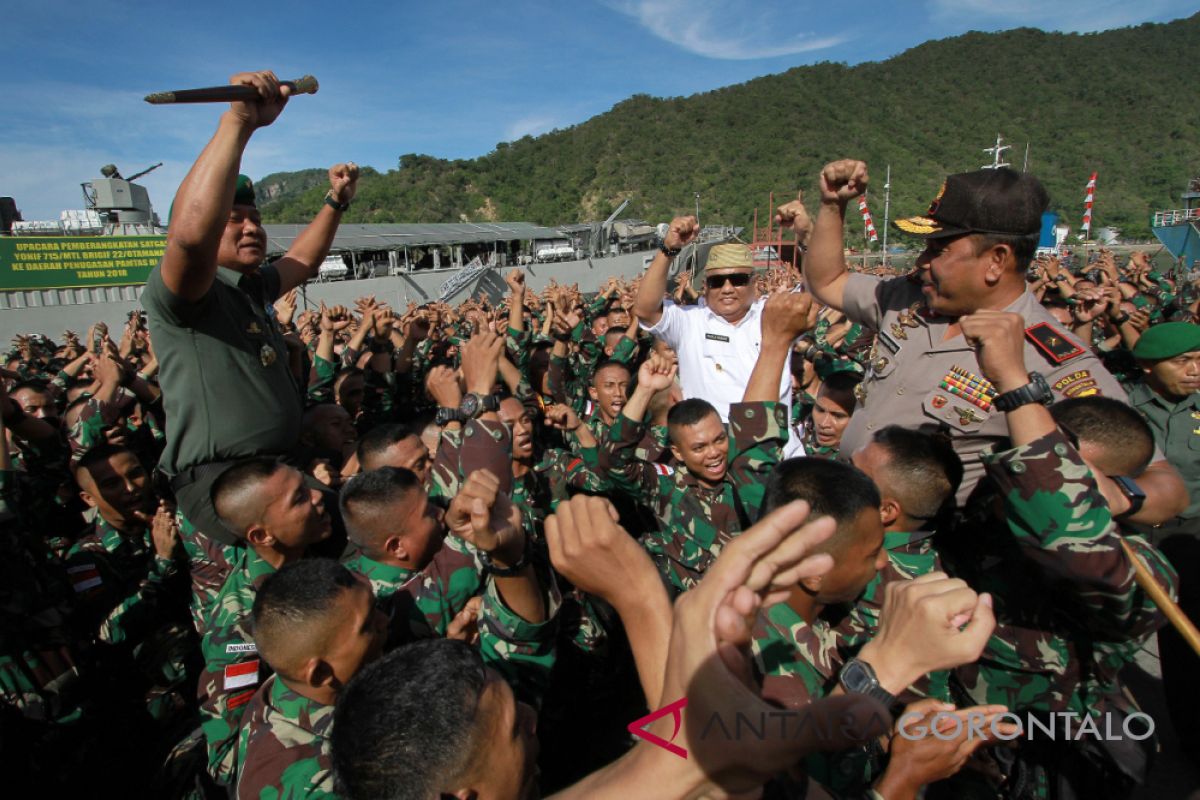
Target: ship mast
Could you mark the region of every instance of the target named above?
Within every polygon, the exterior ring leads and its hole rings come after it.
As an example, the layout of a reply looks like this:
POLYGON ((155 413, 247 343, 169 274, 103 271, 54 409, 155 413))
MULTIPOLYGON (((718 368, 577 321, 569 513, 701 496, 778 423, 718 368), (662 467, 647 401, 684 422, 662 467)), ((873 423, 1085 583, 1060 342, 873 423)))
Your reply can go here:
POLYGON ((983 152, 993 155, 993 160, 991 164, 982 165, 981 169, 996 169, 1011 166, 1008 162, 1002 160, 1004 152, 1011 148, 1011 145, 1004 145, 1002 136, 998 133, 993 147, 983 149, 983 152))

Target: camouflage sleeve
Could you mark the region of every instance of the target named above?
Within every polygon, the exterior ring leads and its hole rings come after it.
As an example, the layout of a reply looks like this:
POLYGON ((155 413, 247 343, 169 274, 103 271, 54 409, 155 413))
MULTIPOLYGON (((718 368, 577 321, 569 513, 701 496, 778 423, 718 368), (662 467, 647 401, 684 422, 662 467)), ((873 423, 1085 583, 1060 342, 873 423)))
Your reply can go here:
POLYGON ((122 416, 120 406, 115 402, 105 402, 91 396, 82 407, 76 422, 71 428, 69 434, 69 441, 72 453, 81 454, 89 448, 103 441, 103 430, 107 427, 117 424, 122 416))
POLYGON ((334 402, 333 389, 338 368, 335 363, 327 360, 318 355, 314 354, 306 394, 308 404, 314 405, 334 402))
POLYGON ((529 362, 530 349, 530 334, 528 330, 517 331, 509 326, 506 330, 505 339, 507 354, 509 358, 518 369, 524 372, 529 362))
POLYGON ((493 580, 489 580, 479 618, 479 647, 485 664, 497 670, 508 682, 519 699, 538 708, 549 682, 556 655, 555 645, 558 613, 562 601, 556 583, 548 570, 538 569, 547 611, 547 620, 541 623, 530 623, 518 616, 505 605, 493 580))
POLYGON ((570 403, 574 409, 578 412, 579 398, 569 398, 567 384, 570 368, 567 357, 551 355, 547 375, 547 381, 549 392, 554 402, 562 404, 570 403))
MULTIPOLYGON (((1052 579, 1075 587, 1073 595, 1086 613, 1080 615, 1080 622, 1091 630, 1113 637, 1140 636, 1162 623, 1156 613, 1147 617, 1135 579, 1135 569, 1121 546, 1121 535, 1090 470, 1062 433, 1057 431, 1028 444, 982 457, 989 475, 996 481, 1004 501, 1007 524, 1022 552, 1052 579)), ((1159 577, 1169 582, 1171 575, 1158 570, 1159 577)))
POLYGON ((112 568, 105 553, 75 549, 67 560, 67 569, 72 578, 89 575, 89 580, 75 583, 80 619, 89 634, 108 644, 139 643, 160 626, 171 610, 169 606, 178 599, 170 590, 168 582, 179 573, 175 561, 155 556, 145 575, 135 586, 125 590, 119 577, 112 568))
POLYGON ((457 494, 460 481, 458 473, 459 453, 462 442, 462 428, 456 429, 443 428, 439 438, 438 448, 431 471, 430 496, 450 499, 457 494))
POLYGON ((599 473, 605 478, 610 488, 637 500, 646 501, 657 496, 659 489, 659 475, 656 466, 637 459, 636 452, 645 432, 645 425, 634 422, 621 413, 599 440, 599 473))
POLYGON ((211 626, 202 641, 201 649, 204 665, 199 682, 201 727, 206 740, 208 770, 213 779, 224 785, 231 785, 237 774, 238 737, 244 711, 260 683, 269 673, 269 667, 259 659, 253 640, 242 624, 226 626, 211 626))
POLYGON ((729 475, 746 507, 752 512, 760 507, 765 495, 766 478, 781 459, 782 449, 788 438, 788 408, 779 402, 732 403, 729 414, 729 422, 731 443, 729 451, 729 475))
POLYGON ((611 360, 632 366, 638 351, 638 344, 636 340, 626 337, 622 337, 616 346, 611 356, 611 360))
POLYGON ((480 592, 484 579, 481 565, 470 546, 452 547, 448 536, 447 546, 442 546, 427 566, 410 577, 390 598, 391 625, 389 640, 394 643, 429 637, 431 632, 440 637, 445 636, 449 624, 473 596, 480 592))
POLYGON ((328 740, 333 714, 333 706, 323 706, 296 695, 289 690, 279 693, 271 691, 278 678, 271 678, 248 707, 246 724, 240 729, 237 762, 239 769, 235 796, 240 800, 267 798, 336 798, 328 740), (278 728, 270 723, 278 716, 285 720, 278 728), (307 729, 296 724, 296 720, 304 720, 307 729), (265 702, 270 695, 272 704, 265 702))

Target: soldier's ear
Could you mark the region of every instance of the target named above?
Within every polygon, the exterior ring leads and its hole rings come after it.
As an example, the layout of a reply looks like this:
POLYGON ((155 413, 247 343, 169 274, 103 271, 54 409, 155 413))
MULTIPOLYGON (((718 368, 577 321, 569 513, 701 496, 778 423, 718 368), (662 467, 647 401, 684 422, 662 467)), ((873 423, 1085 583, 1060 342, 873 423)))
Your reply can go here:
POLYGON ((813 576, 802 579, 799 584, 801 588, 811 594, 818 594, 821 590, 823 575, 819 575, 817 576, 813 576))
POLYGON ((670 447, 671 452, 677 464, 682 465, 684 464, 684 462, 681 451, 679 449, 673 442, 670 447))
POLYGON ((896 500, 886 496, 882 501, 880 508, 881 521, 885 527, 894 523, 898 518, 901 512, 900 506, 896 500))
POLYGON ((97 508, 97 502, 94 496, 89 492, 81 490, 79 493, 81 500, 90 508, 97 508))
POLYGON ((398 536, 391 536, 386 539, 384 543, 384 551, 394 558, 401 560, 408 560, 408 553, 403 540, 398 536))
POLYGON ((275 544, 275 539, 265 527, 259 523, 255 523, 248 528, 246 534, 246 539, 249 544, 258 546, 269 547, 275 544))
POLYGON ((312 688, 321 687, 332 683, 336 677, 332 668, 325 660, 318 658, 309 658, 301 668, 301 675, 305 683, 312 688))
POLYGON ((589 386, 588 391, 589 397, 594 401, 598 401, 598 393, 595 387, 589 386))

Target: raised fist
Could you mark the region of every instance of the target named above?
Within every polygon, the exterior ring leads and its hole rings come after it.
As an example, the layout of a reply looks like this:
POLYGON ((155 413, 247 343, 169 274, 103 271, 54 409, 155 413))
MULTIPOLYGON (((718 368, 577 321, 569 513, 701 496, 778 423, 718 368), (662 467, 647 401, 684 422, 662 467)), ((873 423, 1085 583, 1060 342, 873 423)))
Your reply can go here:
POLYGON ((670 249, 678 249, 692 242, 698 235, 700 230, 697 219, 693 216, 684 216, 673 219, 663 240, 664 246, 670 249))
POLYGON ((822 202, 834 202, 842 204, 865 193, 869 182, 866 162, 846 159, 828 163, 822 170, 819 178, 822 202))

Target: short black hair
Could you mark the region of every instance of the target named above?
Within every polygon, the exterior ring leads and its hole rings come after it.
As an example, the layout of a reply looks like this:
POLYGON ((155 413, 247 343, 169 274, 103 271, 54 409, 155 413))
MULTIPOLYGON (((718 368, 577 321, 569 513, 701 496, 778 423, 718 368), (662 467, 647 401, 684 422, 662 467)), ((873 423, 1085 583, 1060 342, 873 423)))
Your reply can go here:
POLYGON ((711 403, 699 398, 688 398, 677 403, 668 411, 667 422, 669 427, 694 425, 711 415, 718 415, 717 410, 711 403))
POLYGON ((336 705, 330 742, 332 767, 337 792, 350 800, 425 800, 435 797, 470 766, 479 700, 487 679, 482 660, 477 651, 462 641, 432 638, 403 646, 362 669, 341 692, 336 705))
POLYGON ((73 473, 78 483, 80 472, 86 471, 90 476, 92 470, 96 465, 106 462, 114 456, 124 453, 132 454, 137 459, 137 454, 127 446, 102 442, 85 450, 75 461, 73 465, 73 473))
POLYGON ((225 470, 214 482, 210 491, 210 497, 213 507, 222 523, 241 538, 245 536, 248 527, 258 521, 254 518, 261 510, 260 505, 271 498, 263 498, 257 490, 260 484, 285 467, 282 463, 270 457, 257 457, 242 461, 225 470))
POLYGON ((797 457, 784 460, 777 465, 767 478, 763 508, 764 514, 795 500, 806 500, 810 505, 812 518, 828 515, 836 521, 837 529, 833 537, 822 546, 822 551, 837 552, 850 542, 854 520, 865 509, 880 510, 881 500, 878 489, 867 475, 852 465, 815 457, 797 457))
POLYGON ((317 618, 329 613, 342 592, 358 585, 358 581, 352 573, 338 562, 328 558, 306 558, 285 565, 266 579, 256 593, 252 611, 252 619, 255 642, 262 658, 278 672, 281 668, 274 660, 277 654, 276 648, 282 639, 303 630, 317 618))
POLYGON ((411 471, 404 468, 386 466, 354 475, 342 488, 339 497, 339 505, 348 535, 356 544, 370 548, 377 543, 365 542, 366 532, 361 525, 362 516, 373 512, 396 501, 415 488, 423 488, 420 479, 411 471))
POLYGON ((43 393, 50 393, 49 387, 46 381, 34 378, 29 378, 16 383, 7 391, 10 396, 18 391, 26 389, 43 393))
POLYGON ((619 368, 626 372, 631 377, 633 373, 629 365, 617 360, 611 359, 607 359, 598 364, 593 371, 592 376, 593 382, 602 370, 610 368, 619 368))
POLYGON ((397 423, 392 423, 375 426, 360 438, 356 450, 356 454, 360 464, 364 464, 372 458, 380 455, 393 445, 407 438, 414 436, 419 436, 419 432, 408 425, 397 423))
POLYGON ((854 392, 854 389, 863 381, 863 375, 855 372, 847 371, 840 371, 828 375, 822 382, 822 388, 827 388, 832 391, 849 394, 854 392))
POLYGON ((898 425, 889 425, 875 432, 871 440, 886 450, 889 457, 885 470, 895 480, 889 481, 888 489, 895 495, 906 515, 919 520, 933 520, 946 510, 946 505, 954 500, 963 476, 963 466, 948 437, 940 434, 908 428, 898 425))
POLYGON ((1058 426, 1081 443, 1086 442, 1103 450, 1105 464, 1101 465, 1112 475, 1136 476, 1142 473, 1153 458, 1155 442, 1152 430, 1138 411, 1124 402, 1099 395, 1093 395, 1062 400, 1052 405, 1050 411, 1058 426))
POLYGON ((1028 269, 1036 253, 1041 232, 1027 235, 1013 235, 982 233, 976 233, 970 234, 974 247, 974 253, 978 256, 993 247, 1000 245, 1008 246, 1013 251, 1017 270, 1022 272, 1028 269))

